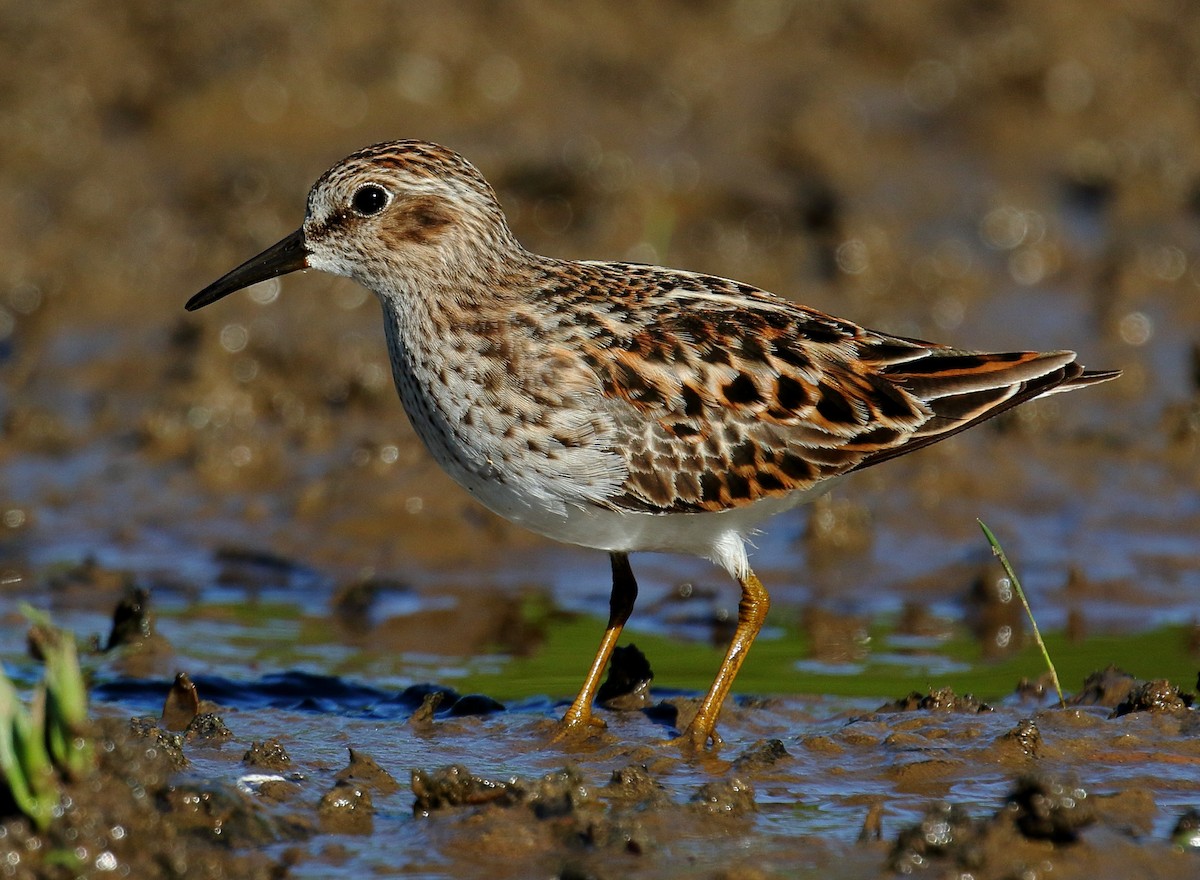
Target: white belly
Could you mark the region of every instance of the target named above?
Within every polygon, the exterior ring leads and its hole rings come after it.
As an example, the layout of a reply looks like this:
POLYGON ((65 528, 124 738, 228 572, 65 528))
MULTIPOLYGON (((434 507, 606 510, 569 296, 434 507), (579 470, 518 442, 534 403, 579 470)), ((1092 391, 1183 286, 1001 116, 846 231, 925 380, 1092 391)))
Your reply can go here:
POLYGON ((761 500, 738 508, 717 512, 659 514, 608 509, 592 505, 584 506, 566 505, 561 512, 552 511, 502 484, 483 481, 448 468, 455 479, 486 507, 501 516, 532 531, 561 542, 612 552, 656 551, 680 553, 710 559, 738 578, 748 571, 743 541, 771 517, 814 499, 829 490, 840 478, 827 479, 810 490, 761 500))

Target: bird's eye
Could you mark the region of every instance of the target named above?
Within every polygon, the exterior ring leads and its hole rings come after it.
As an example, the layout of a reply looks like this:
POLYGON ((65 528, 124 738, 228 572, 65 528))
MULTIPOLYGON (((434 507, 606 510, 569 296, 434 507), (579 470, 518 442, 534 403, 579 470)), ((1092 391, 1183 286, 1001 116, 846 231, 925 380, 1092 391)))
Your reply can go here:
POLYGON ((351 198, 351 208, 361 216, 371 216, 377 214, 385 208, 390 200, 390 195, 388 191, 378 184, 365 184, 357 189, 351 198))

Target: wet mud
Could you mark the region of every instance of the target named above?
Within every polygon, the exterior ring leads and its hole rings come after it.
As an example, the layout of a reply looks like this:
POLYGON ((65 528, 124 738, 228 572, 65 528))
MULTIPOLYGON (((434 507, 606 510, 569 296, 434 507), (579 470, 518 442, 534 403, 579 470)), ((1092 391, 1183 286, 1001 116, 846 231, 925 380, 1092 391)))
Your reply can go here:
POLYGON ((183 732, 169 730, 166 717, 119 718, 119 709, 158 699, 167 685, 148 681, 99 688, 95 730, 101 767, 89 778, 67 787, 62 816, 40 837, 17 819, 0 826, 12 877, 99 875, 122 865, 134 876, 240 877, 327 876, 358 872, 451 876, 655 877, 886 876, 1111 876, 1186 877, 1195 869, 1196 841, 1200 726, 1188 693, 1134 704, 1127 695, 1164 689, 1113 669, 1096 672, 1061 708, 1009 695, 988 706, 945 690, 867 706, 799 697, 740 700, 724 714, 725 748, 685 758, 664 740, 675 729, 656 708, 601 711, 609 727, 573 744, 553 742, 552 706, 528 705, 503 711, 430 707, 431 688, 398 701, 384 692, 315 697, 317 682, 291 680, 291 690, 246 682, 222 706, 205 702, 183 732), (379 759, 352 744, 363 742, 378 750, 379 759))
POLYGON ((48 611, 83 644, 100 767, 66 788, 59 815, 44 834, 0 804, 0 877, 319 877, 388 874, 428 877, 1193 877, 1200 866, 1200 733, 1194 701, 1200 639, 1200 17, 1188 2, 795 3, 779 0, 611 5, 232 2, 90 4, 71 1, 0 6, 0 661, 26 697, 39 675, 22 602, 48 611), (729 636, 737 592, 704 562, 635 555, 641 595, 593 737, 556 743, 554 722, 578 686, 608 611, 603 554, 551 545, 478 509, 425 455, 396 401, 375 304, 350 282, 309 275, 261 285, 197 316, 182 313, 187 296, 298 224, 309 184, 335 160, 363 144, 402 136, 438 140, 470 157, 495 185, 520 240, 552 256, 653 261, 737 278, 882 330, 975 348, 1075 348, 1089 367, 1124 369, 1122 381, 1022 408, 968 434, 856 476, 755 539, 754 565, 773 596, 772 614, 721 718, 722 748, 687 758, 663 745, 690 716, 729 636), (1011 590, 978 532, 976 516, 990 524, 1016 563, 1068 693, 1060 707, 1011 590))

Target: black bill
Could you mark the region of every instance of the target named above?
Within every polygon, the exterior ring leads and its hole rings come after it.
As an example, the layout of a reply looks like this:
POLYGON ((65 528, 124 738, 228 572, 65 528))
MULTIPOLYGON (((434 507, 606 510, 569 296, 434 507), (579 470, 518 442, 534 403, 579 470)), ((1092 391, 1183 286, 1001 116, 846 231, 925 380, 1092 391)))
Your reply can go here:
POLYGON ((309 252, 305 244, 303 229, 299 229, 264 251, 231 271, 192 297, 184 306, 189 312, 213 303, 229 294, 257 283, 306 268, 309 252))

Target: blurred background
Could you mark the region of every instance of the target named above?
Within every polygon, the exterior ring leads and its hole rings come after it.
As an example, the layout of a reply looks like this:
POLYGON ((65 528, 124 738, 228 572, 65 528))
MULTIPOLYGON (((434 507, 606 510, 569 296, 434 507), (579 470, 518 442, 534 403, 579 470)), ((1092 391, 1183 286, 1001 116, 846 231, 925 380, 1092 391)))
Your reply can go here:
MULTIPOLYGON (((138 583, 169 613, 168 636, 203 669, 263 659, 262 644, 321 645, 273 664, 412 679, 396 651, 452 653, 511 643, 529 594, 566 608, 605 613, 609 570, 603 554, 554 546, 488 515, 438 471, 414 437, 393 390, 375 302, 352 282, 311 274, 270 282, 191 316, 181 308, 190 294, 299 225, 309 185, 338 158, 370 142, 404 137, 438 141, 468 156, 496 187, 517 235, 529 248, 556 256, 657 262, 736 278, 872 327, 979 349, 1074 348, 1088 366, 1124 369, 1122 381, 1042 402, 961 438, 855 477, 817 508, 783 517, 758 542, 756 565, 780 605, 874 615, 925 605, 962 619, 986 550, 973 519, 983 516, 1021 564, 1046 626, 1106 629, 1190 621, 1200 589, 1200 6, 1180 0, 946 0, 921 4, 786 0, 636 4, 520 2, 89 2, 56 1, 0 5, 0 607, 4 652, 20 650, 19 599, 52 609, 76 629, 99 631, 121 590, 138 583), (331 635, 325 619, 350 608, 355 624, 331 635), (352 661, 364 644, 395 650, 352 661)), ((681 620, 717 621, 736 607, 736 589, 703 562, 652 557, 634 560, 647 597, 642 626, 672 628, 671 596, 705 595, 705 610, 681 620)), ((591 642, 569 664, 583 670, 591 642)))

